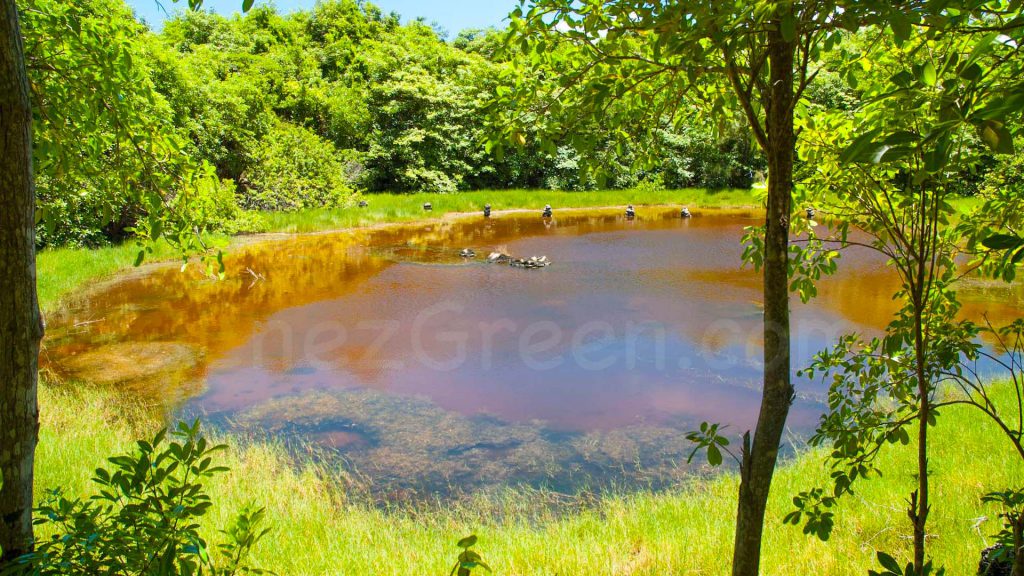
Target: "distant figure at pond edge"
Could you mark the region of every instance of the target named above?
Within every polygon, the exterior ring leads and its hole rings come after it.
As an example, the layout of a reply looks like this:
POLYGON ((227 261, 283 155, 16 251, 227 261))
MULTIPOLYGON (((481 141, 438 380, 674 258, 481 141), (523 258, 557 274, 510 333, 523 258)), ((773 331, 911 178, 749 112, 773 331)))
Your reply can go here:
POLYGON ((432 204, 429 202, 423 204, 423 210, 428 211, 432 211, 432 204))
POLYGON ((483 215, 485 218, 489 218, 491 214, 491 205, 489 204, 485 204, 483 211, 483 215))
POLYGON ((552 217, 552 208, 550 204, 546 204, 543 211, 542 216, 544 218, 548 218, 552 217))
POLYGON ((683 218, 690 218, 692 215, 689 210, 688 207, 683 207, 681 211, 680 216, 683 218))
POLYGON ((629 204, 626 209, 625 214, 625 215, 627 219, 633 219, 635 216, 635 211, 633 205, 629 204))
POLYGON ((816 213, 815 209, 811 208, 806 208, 806 216, 809 220, 814 218, 816 213))

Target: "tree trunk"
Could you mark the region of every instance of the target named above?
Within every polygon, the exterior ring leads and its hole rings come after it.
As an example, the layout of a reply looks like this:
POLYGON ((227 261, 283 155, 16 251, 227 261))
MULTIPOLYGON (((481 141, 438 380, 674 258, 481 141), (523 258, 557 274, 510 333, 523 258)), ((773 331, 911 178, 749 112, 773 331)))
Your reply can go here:
POLYGON ((791 386, 788 269, 788 241, 795 139, 793 116, 794 84, 794 44, 784 40, 778 31, 769 34, 770 98, 765 103, 767 146, 766 153, 769 173, 765 239, 764 290, 764 380, 761 407, 751 447, 748 436, 744 439, 732 576, 754 576, 758 575, 764 516, 781 440, 794 392, 791 386))
MULTIPOLYGON (((923 330, 923 297, 920 293, 915 296, 915 336, 916 372, 919 400, 917 462, 918 470, 918 487, 911 496, 909 514, 913 524, 914 567, 917 574, 923 574, 926 554, 926 524, 930 509, 929 496, 929 481, 927 448, 928 430, 931 406, 925 364, 926 351, 923 330)), ((917 281, 920 286, 924 281, 922 270, 917 281)), ((923 257, 918 268, 923 268, 924 261, 923 257)))
POLYGON ((31 113, 21 36, 15 0, 0 0, 0 135, 0 288, 0 472, 3 484, 0 488, 0 564, 31 550, 33 539, 31 519, 33 496, 33 464, 38 428, 37 385, 37 366, 39 346, 43 331, 36 292, 35 252, 34 189, 31 160, 31 113))
POLYGON ((1013 549, 1014 557, 1011 572, 1011 576, 1024 576, 1024 516, 1017 514, 1013 514, 1011 521, 1011 526, 1013 534, 1013 549))

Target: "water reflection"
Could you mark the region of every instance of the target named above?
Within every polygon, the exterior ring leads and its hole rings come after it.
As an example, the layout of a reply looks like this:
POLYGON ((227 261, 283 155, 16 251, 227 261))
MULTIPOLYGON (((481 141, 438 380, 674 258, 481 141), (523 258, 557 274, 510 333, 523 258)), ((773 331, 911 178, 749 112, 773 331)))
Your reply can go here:
MULTIPOLYGON (((220 282, 170 268, 106 285, 74 302, 50 326, 44 358, 58 372, 127 387, 223 424, 317 442, 340 452, 347 462, 381 486, 445 491, 508 482, 547 484, 563 490, 610 482, 661 485, 685 474, 686 432, 705 419, 749 429, 757 415, 761 366, 761 285, 757 273, 739 268, 743 227, 757 223, 756 213, 712 212, 681 220, 676 209, 639 209, 636 220, 626 220, 619 210, 559 213, 549 223, 530 213, 304 236, 239 249, 227 260, 228 278, 220 282), (484 263, 491 250, 523 257, 547 255, 555 264, 539 271, 484 263), (475 260, 459 256, 463 247, 476 250, 475 260)), ((798 368, 840 334, 853 330, 876 332, 891 319, 896 279, 878 256, 856 248, 843 256, 840 274, 821 283, 820 297, 810 305, 793 304, 793 363, 798 368)), ((797 434, 817 423, 824 387, 802 380, 789 424, 797 434)), ((967 296, 967 314, 1010 315, 1015 303, 967 296)))

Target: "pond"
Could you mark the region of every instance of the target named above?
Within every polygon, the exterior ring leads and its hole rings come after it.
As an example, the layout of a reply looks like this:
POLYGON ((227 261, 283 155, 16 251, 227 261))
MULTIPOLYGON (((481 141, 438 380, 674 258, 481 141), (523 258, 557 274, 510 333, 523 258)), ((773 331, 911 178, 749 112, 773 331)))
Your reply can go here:
MULTIPOLYGON (((635 219, 626 219, 619 210, 557 211, 549 222, 532 212, 463 217, 326 234, 293 236, 232 249, 223 281, 209 278, 194 267, 182 274, 176 266, 156 266, 92 287, 49 321, 43 365, 63 376, 125 388, 187 416, 196 414, 227 429, 276 438, 331 461, 338 473, 390 494, 454 493, 519 483, 565 490, 667 485, 694 471, 685 464, 691 447, 684 435, 705 420, 728 424, 734 432, 753 427, 760 399, 762 317, 759 274, 740 267, 742 229, 760 221, 756 211, 703 211, 683 220, 675 208, 640 208, 635 219), (546 255, 553 264, 533 271, 485 262, 492 250, 523 257, 546 255), (459 256, 464 248, 475 249, 476 258, 459 256)), ((851 331, 878 333, 894 312, 895 273, 870 251, 853 248, 842 257, 839 274, 821 282, 819 297, 806 306, 793 299, 793 366, 796 371, 841 334, 851 331)), ((824 384, 798 379, 798 395, 789 420, 792 440, 811 431, 823 409, 824 384)), ((1008 291, 967 290, 963 294, 967 314, 1008 317, 1021 309, 1008 291)))

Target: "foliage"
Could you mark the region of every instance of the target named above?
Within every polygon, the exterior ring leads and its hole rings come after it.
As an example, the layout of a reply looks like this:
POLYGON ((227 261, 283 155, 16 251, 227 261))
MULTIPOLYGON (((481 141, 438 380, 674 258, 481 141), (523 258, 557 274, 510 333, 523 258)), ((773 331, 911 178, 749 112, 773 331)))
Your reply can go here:
POLYGON ((282 122, 273 128, 254 153, 255 161, 246 176, 249 187, 241 196, 243 206, 250 209, 267 210, 293 210, 306 208, 339 206, 351 201, 353 194, 344 177, 344 168, 333 145, 307 129, 282 122))
POLYGON ((140 440, 134 453, 109 458, 110 468, 98 468, 93 479, 100 492, 89 499, 67 498, 60 489, 52 490, 36 511, 35 525, 54 530, 49 539, 37 543, 35 551, 17 560, 10 569, 11 574, 65 575, 74 574, 206 574, 223 576, 268 573, 248 565, 246 559, 251 550, 269 531, 260 527, 265 514, 263 509, 245 508, 223 533, 226 541, 216 546, 216 555, 200 533, 198 521, 213 506, 203 483, 228 468, 213 465, 215 454, 227 448, 222 445, 210 445, 202 434, 197 421, 191 425, 180 423, 169 436, 165 428, 148 441, 140 440))
MULTIPOLYGON (((974 33, 959 28, 977 23, 969 18, 916 36, 894 25, 892 39, 850 44, 852 51, 872 65, 846 71, 847 82, 859 84, 863 101, 856 109, 817 113, 802 120, 806 200, 827 205, 829 213, 865 233, 868 239, 832 238, 841 246, 859 245, 883 254, 903 283, 894 297, 903 304, 883 336, 866 342, 856 335, 843 336, 835 347, 818 355, 807 373, 830 375, 829 405, 811 444, 831 446, 831 493, 816 489, 802 494, 790 519, 820 517, 836 498, 853 491, 854 482, 879 472, 873 463, 884 444, 911 442, 907 428, 914 427, 918 453, 917 487, 906 501, 914 532, 915 558, 905 570, 879 552, 886 574, 926 574, 932 567, 925 559, 925 524, 930 512, 928 435, 945 403, 939 397, 940 386, 947 381, 959 383, 971 404, 994 416, 982 385, 963 384, 971 362, 982 352, 975 342, 980 330, 971 323, 957 320, 956 282, 960 276, 957 263, 962 237, 981 239, 976 219, 968 218, 963 226, 954 225, 951 197, 962 190, 961 177, 984 165, 989 154, 1012 153, 1012 135, 1006 127, 1015 110, 1005 105, 1024 96, 1016 79, 1020 62, 1015 58, 1016 48, 987 33, 974 33)), ((811 529, 825 539, 831 530, 811 529)))
POLYGON ((493 570, 486 564, 478 553, 470 549, 476 544, 477 540, 476 534, 458 540, 457 546, 463 550, 460 554, 450 573, 450 576, 470 576, 473 570, 479 567, 489 572, 493 570))

